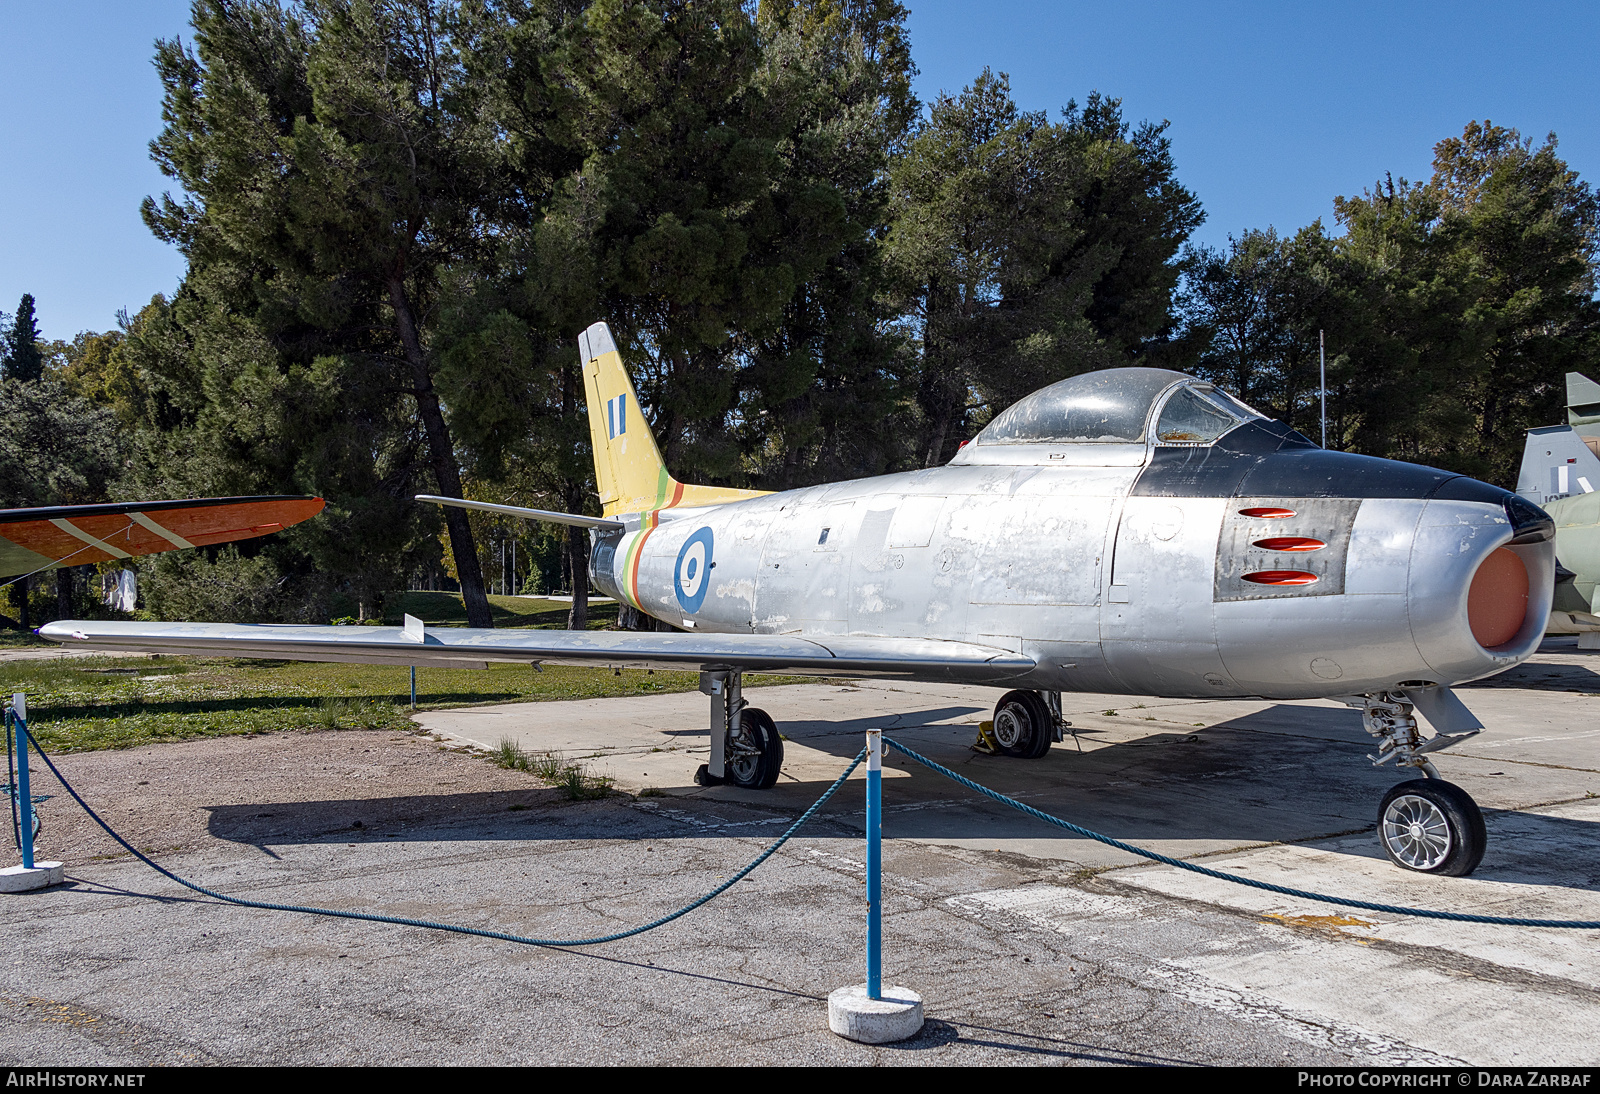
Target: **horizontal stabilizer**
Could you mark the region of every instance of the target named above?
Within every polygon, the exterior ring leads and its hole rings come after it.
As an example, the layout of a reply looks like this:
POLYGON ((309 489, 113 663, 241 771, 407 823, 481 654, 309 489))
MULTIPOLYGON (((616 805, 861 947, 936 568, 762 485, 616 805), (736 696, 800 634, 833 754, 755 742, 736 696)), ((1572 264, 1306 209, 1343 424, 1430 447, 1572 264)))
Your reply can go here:
POLYGON ((916 638, 684 633, 538 630, 426 629, 411 620, 406 627, 292 626, 64 620, 48 624, 37 633, 66 647, 124 652, 407 665, 443 666, 490 661, 685 670, 727 668, 800 675, 889 677, 984 684, 1008 681, 1036 667, 1033 658, 994 647, 916 638))
POLYGON ((1570 425, 1580 425, 1600 423, 1600 384, 1579 373, 1566 373, 1568 421, 1570 425))
POLYGON ((1570 426, 1552 426, 1529 430, 1517 486, 1517 494, 1541 506, 1568 496, 1592 493, 1600 489, 1600 458, 1584 443, 1584 439, 1570 426))
POLYGON ((567 525, 619 531, 624 530, 625 526, 622 522, 601 518, 528 508, 430 495, 416 495, 415 500, 453 507, 491 512, 523 518, 567 525))

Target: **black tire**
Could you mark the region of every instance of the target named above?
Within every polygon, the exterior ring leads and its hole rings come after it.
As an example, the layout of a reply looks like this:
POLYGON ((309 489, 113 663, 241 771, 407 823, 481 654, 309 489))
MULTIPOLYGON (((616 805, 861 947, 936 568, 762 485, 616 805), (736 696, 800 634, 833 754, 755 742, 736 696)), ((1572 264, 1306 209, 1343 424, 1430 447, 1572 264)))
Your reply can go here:
POLYGON ((1486 848, 1486 832, 1482 814, 1473 799, 1458 786, 1437 779, 1416 779, 1393 786, 1381 801, 1378 814, 1378 837, 1389 859, 1403 869, 1457 877, 1470 875, 1480 863, 1486 848))
POLYGON ((1014 690, 1003 695, 995 707, 993 726, 996 741, 1002 753, 1009 756, 1032 759, 1042 757, 1049 750, 1052 740, 1053 717, 1047 703, 1036 691, 1014 690))
POLYGON ((749 789, 768 789, 774 785, 781 770, 783 759, 783 744, 775 723, 764 711, 757 708, 747 708, 740 713, 738 728, 733 735, 728 759, 725 766, 727 782, 749 789))

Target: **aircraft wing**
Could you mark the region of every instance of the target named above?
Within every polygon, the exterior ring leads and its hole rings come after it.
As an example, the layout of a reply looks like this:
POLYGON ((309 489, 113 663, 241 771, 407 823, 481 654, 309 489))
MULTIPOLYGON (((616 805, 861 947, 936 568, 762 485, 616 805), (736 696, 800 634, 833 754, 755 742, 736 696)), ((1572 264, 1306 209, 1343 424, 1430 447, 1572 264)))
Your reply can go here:
POLYGON ((1032 658, 995 647, 917 638, 594 631, 535 630, 427 629, 410 616, 405 627, 244 625, 203 623, 154 623, 64 620, 48 624, 37 633, 64 646, 110 651, 449 667, 480 667, 490 661, 687 670, 722 668, 800 675, 888 677, 971 683, 1002 683, 1036 667, 1032 658))
POLYGON ((318 514, 326 503, 320 498, 308 496, 255 496, 0 510, 0 579, 61 566, 76 566, 173 550, 219 544, 273 533, 318 514))

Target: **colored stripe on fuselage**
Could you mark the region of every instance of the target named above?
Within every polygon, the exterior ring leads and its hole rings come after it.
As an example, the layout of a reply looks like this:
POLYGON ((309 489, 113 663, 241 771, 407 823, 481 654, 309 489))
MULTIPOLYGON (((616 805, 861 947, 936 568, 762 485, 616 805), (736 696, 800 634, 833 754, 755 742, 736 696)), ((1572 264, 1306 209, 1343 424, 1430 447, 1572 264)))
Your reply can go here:
POLYGON ((683 483, 673 483, 663 467, 658 480, 657 508, 640 514, 641 527, 625 553, 622 591, 633 607, 645 612, 638 592, 638 574, 644 543, 660 524, 660 512, 675 507, 681 502, 684 491, 683 483), (672 496, 667 497, 670 484, 672 496))

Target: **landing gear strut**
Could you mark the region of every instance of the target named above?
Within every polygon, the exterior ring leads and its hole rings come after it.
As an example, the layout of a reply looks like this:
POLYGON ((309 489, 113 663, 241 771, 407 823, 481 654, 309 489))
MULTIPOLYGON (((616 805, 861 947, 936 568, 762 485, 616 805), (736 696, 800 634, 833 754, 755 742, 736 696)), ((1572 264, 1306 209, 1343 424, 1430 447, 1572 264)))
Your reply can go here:
POLYGON ((719 785, 725 782, 749 789, 766 789, 775 785, 783 763, 783 742, 775 723, 763 710, 749 706, 742 696, 742 672, 738 670, 715 670, 700 673, 700 690, 711 697, 711 760, 696 771, 695 780, 701 786, 719 785))
MULTIPOLYGON (((1398 768, 1410 767, 1424 776, 1392 786, 1379 805, 1378 836, 1388 858, 1401 868, 1450 876, 1468 876, 1480 863, 1486 847, 1486 832, 1481 812, 1471 797, 1458 786, 1444 781, 1427 755, 1461 741, 1476 732, 1441 733, 1424 740, 1415 717, 1410 693, 1384 692, 1347 699, 1348 704, 1361 707, 1366 732, 1380 739, 1378 755, 1368 755, 1376 767, 1393 760, 1398 768)), ((1430 720, 1437 710, 1441 720, 1449 714, 1459 702, 1445 691, 1445 700, 1431 694, 1430 720)))

